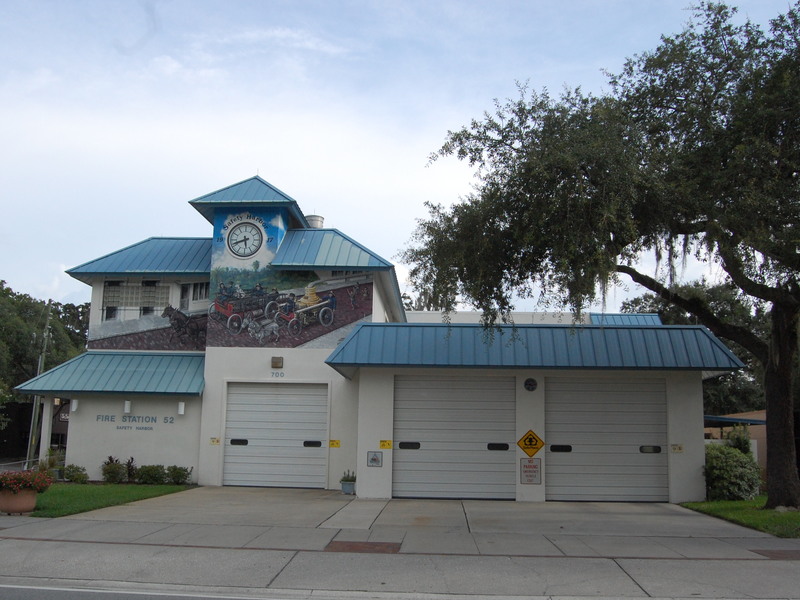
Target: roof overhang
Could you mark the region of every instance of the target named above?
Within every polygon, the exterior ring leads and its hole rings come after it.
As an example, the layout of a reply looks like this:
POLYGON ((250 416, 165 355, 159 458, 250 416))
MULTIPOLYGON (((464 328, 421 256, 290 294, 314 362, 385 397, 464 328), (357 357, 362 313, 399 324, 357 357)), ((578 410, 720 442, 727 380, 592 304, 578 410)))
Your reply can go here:
POLYGON ((760 419, 724 416, 704 415, 704 427, 729 427, 737 425, 766 425, 766 419, 760 419))
POLYGON ((382 367, 401 368, 423 367, 434 368, 618 370, 687 370, 719 374, 736 370, 745 365, 703 326, 609 326, 587 325, 526 325, 486 327, 479 324, 377 323, 361 323, 329 356, 326 363, 347 378, 352 378, 360 368, 382 367))
POLYGON ((204 357, 203 353, 88 351, 16 387, 15 390, 21 393, 51 396, 67 396, 86 394, 139 394, 199 396, 204 389, 204 357))

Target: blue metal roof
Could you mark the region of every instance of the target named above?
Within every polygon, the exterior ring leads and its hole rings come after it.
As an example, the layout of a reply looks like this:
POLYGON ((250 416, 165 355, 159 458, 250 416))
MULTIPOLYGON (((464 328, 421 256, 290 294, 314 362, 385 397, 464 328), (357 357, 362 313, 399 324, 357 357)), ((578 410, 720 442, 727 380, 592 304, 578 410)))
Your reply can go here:
POLYGON ((296 269, 354 269, 361 270, 390 269, 394 265, 367 249, 336 229, 294 229, 287 232, 272 263, 273 267, 296 269))
POLYGON ((170 275, 209 275, 211 260, 211 238, 150 238, 143 241, 68 270, 68 274, 86 283, 90 283, 93 276, 170 275))
POLYGON ((16 387, 17 392, 46 395, 64 395, 84 393, 116 393, 200 395, 204 386, 204 355, 179 353, 95 352, 90 351, 60 365, 16 387))
POLYGON ((703 326, 663 326, 531 325, 499 326, 491 331, 478 324, 377 323, 363 323, 356 327, 325 362, 346 377, 351 377, 360 367, 427 367, 482 368, 613 369, 655 370, 669 369, 720 372, 735 370, 744 366, 738 358, 703 326))
POLYGON ((663 324, 657 313, 590 313, 590 320, 591 324, 600 325, 631 325, 635 326, 650 325, 654 325, 659 326, 663 324))
POLYGON ((188 202, 211 223, 214 224, 214 214, 215 208, 241 205, 286 207, 295 222, 294 226, 308 227, 308 223, 295 200, 280 190, 258 176, 251 178, 197 198, 188 202))
POLYGON ((724 416, 704 415, 704 427, 721 427, 737 425, 766 425, 766 419, 759 419, 739 417, 724 416))

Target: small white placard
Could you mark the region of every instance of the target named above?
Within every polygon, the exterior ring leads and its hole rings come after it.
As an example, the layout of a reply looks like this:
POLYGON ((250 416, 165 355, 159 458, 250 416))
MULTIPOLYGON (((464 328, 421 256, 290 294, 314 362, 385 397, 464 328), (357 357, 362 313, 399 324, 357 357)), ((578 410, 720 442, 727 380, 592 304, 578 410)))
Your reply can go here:
POLYGON ((520 472, 521 484, 541 484, 541 458, 522 458, 520 461, 520 472))

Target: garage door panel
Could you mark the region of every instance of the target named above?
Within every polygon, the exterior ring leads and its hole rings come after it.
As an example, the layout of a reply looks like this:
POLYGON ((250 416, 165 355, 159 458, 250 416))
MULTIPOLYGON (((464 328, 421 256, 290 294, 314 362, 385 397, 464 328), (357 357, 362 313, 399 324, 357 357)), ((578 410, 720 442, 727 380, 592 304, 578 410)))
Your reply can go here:
POLYGON ((500 442, 514 443, 513 438, 509 438, 508 433, 510 425, 502 428, 492 427, 488 430, 460 428, 456 431, 448 431, 446 428, 438 429, 430 427, 404 430, 402 438, 396 437, 398 441, 417 442, 421 440, 431 440, 459 442, 467 440, 471 444, 477 443, 500 442))
POLYGON ((399 377, 395 378, 393 474, 393 495, 400 497, 461 498, 515 498, 515 380, 511 378, 485 377, 399 377), (496 451, 487 449, 489 444, 508 444, 508 450, 496 451), (401 442, 419 443, 418 449, 399 448, 401 442))
POLYGON ((555 501, 570 501, 577 497, 584 497, 591 496, 594 501, 606 501, 610 502, 619 501, 619 497, 625 497, 627 502, 663 502, 662 497, 668 494, 668 488, 661 488, 647 492, 643 491, 640 487, 622 487, 616 488, 608 487, 602 488, 564 487, 561 492, 557 493, 548 494, 548 500, 555 501))
POLYGON ((553 378, 546 381, 546 499, 551 500, 602 500, 667 501, 669 496, 668 485, 665 383, 663 379, 639 379, 631 380, 599 379, 573 380, 566 378, 553 378), (642 452, 642 447, 661 447, 661 453, 642 452), (554 446, 569 447, 571 451, 551 451, 554 446))
POLYGON ((226 416, 226 442, 223 472, 223 485, 238 485, 325 488, 327 481, 327 433, 328 427, 327 386, 323 384, 230 384, 226 416), (306 447, 304 442, 319 442, 321 447, 306 447), (232 440, 246 440, 246 445, 231 445, 232 440))
MULTIPOLYGON (((418 451, 395 451, 395 456, 393 460, 393 465, 415 465, 422 470, 436 469, 445 470, 444 465, 448 469, 456 469, 466 471, 487 467, 497 470, 506 470, 510 468, 504 463, 513 464, 503 456, 500 461, 494 452, 475 452, 474 448, 467 447, 461 450, 445 451, 437 451, 429 453, 425 453, 418 451)), ((513 460, 514 451, 510 450, 504 454, 511 455, 513 460)))

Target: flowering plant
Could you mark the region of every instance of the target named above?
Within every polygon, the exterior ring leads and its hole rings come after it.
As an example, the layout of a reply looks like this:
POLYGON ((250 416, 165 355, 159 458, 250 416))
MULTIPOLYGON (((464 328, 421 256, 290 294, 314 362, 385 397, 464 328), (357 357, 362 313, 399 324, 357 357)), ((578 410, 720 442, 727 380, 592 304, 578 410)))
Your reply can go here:
POLYGON ((53 482, 53 479, 47 471, 31 470, 26 471, 9 471, 0 473, 0 490, 10 490, 14 495, 25 489, 32 489, 38 493, 46 491, 53 482))

